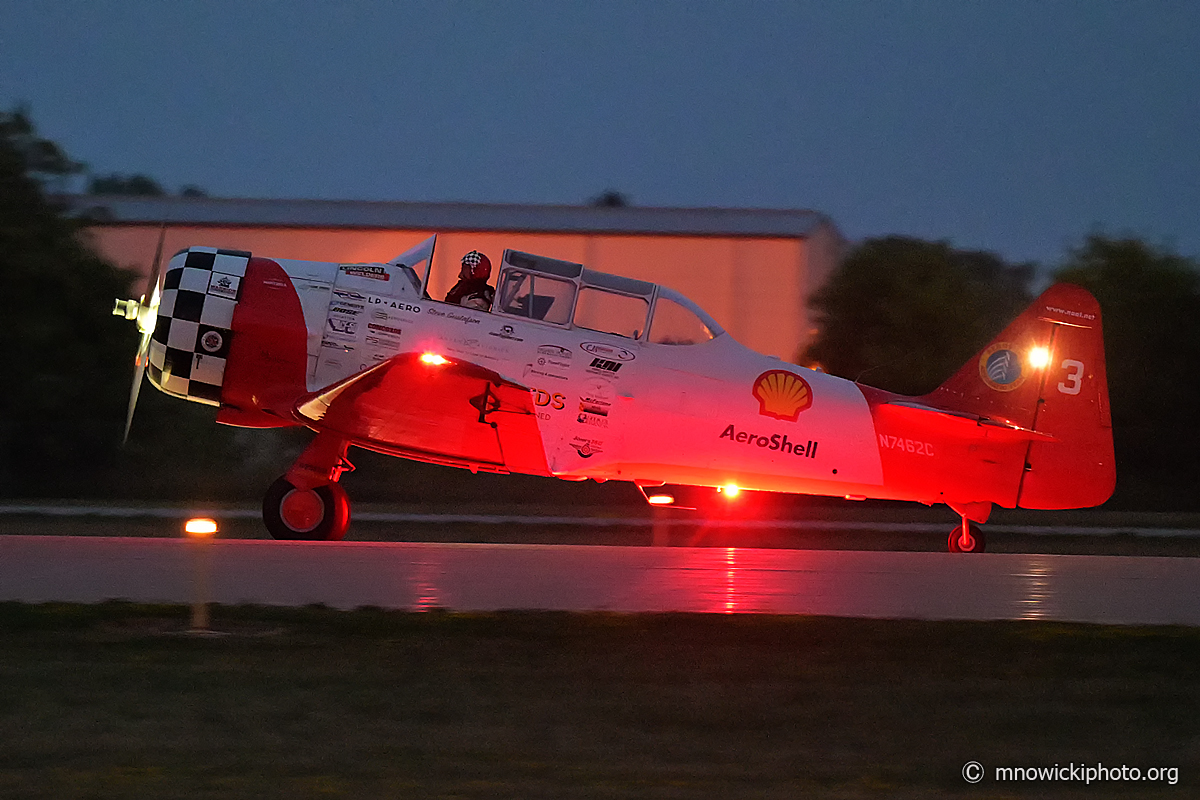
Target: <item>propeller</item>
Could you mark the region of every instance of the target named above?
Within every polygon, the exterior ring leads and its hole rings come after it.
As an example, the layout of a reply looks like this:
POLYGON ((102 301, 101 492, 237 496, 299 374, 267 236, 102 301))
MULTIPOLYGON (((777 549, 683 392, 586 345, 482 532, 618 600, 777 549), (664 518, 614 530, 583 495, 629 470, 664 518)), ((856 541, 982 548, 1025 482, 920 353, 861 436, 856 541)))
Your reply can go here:
POLYGON ((149 346, 156 325, 161 295, 161 260, 167 225, 163 223, 145 293, 138 299, 117 299, 114 305, 113 314, 129 320, 135 320, 141 336, 135 360, 135 367, 122 444, 127 443, 135 409, 148 360, 149 346))

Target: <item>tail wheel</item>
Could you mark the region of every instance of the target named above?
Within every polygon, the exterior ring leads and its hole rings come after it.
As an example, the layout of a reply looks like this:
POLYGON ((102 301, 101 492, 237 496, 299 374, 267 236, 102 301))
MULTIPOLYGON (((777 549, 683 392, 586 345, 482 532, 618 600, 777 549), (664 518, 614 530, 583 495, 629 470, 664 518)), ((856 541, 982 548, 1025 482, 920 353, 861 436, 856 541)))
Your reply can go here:
POLYGON ((263 500, 263 522, 273 538, 281 540, 342 540, 350 522, 349 500, 345 492, 338 483, 329 483, 310 489, 299 489, 285 478, 280 478, 270 487, 263 500))
POLYGON ((972 522, 965 525, 960 525, 951 530, 948 539, 948 552, 981 552, 985 550, 986 540, 983 530, 977 525, 972 522))

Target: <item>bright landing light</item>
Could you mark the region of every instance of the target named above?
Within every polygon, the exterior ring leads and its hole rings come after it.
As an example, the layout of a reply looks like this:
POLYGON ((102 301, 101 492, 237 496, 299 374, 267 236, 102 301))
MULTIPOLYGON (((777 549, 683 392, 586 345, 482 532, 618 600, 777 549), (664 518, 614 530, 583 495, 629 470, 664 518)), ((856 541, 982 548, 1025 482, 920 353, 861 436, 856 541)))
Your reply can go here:
POLYGON ((727 484, 719 489, 725 494, 727 498, 732 499, 736 498, 740 492, 740 488, 736 485, 732 484, 727 484))
POLYGON ((670 505, 674 503, 674 499, 671 495, 663 494, 656 494, 647 496, 647 501, 653 505, 670 505))
POLYGON ((439 354, 430 352, 425 352, 420 357, 420 362, 430 365, 444 365, 449 363, 448 359, 445 358, 439 354))
POLYGON ((1030 366, 1036 369, 1040 369, 1046 367, 1050 361, 1050 353, 1047 347, 1033 347, 1029 352, 1028 359, 1030 366))

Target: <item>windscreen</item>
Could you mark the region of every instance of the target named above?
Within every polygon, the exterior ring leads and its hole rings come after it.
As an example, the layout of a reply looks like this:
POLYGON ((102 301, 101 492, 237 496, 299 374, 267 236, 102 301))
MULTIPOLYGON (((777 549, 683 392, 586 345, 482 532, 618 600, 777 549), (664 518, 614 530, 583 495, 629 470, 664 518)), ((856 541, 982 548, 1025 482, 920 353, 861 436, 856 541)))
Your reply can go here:
POLYGON ((565 324, 569 321, 575 293, 574 282, 539 274, 510 268, 504 271, 501 278, 496 309, 502 313, 560 324, 565 324))

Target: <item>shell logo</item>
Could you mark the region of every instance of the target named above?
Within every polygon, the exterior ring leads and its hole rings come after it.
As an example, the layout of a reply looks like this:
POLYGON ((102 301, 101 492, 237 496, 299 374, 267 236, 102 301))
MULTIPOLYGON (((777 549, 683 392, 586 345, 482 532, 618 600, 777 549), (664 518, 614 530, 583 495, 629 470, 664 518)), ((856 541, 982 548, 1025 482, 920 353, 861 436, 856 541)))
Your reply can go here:
POLYGON ((761 415, 794 422, 800 413, 812 406, 812 391, 806 381, 794 373, 784 370, 771 370, 761 374, 754 382, 752 393, 759 401, 761 415))

